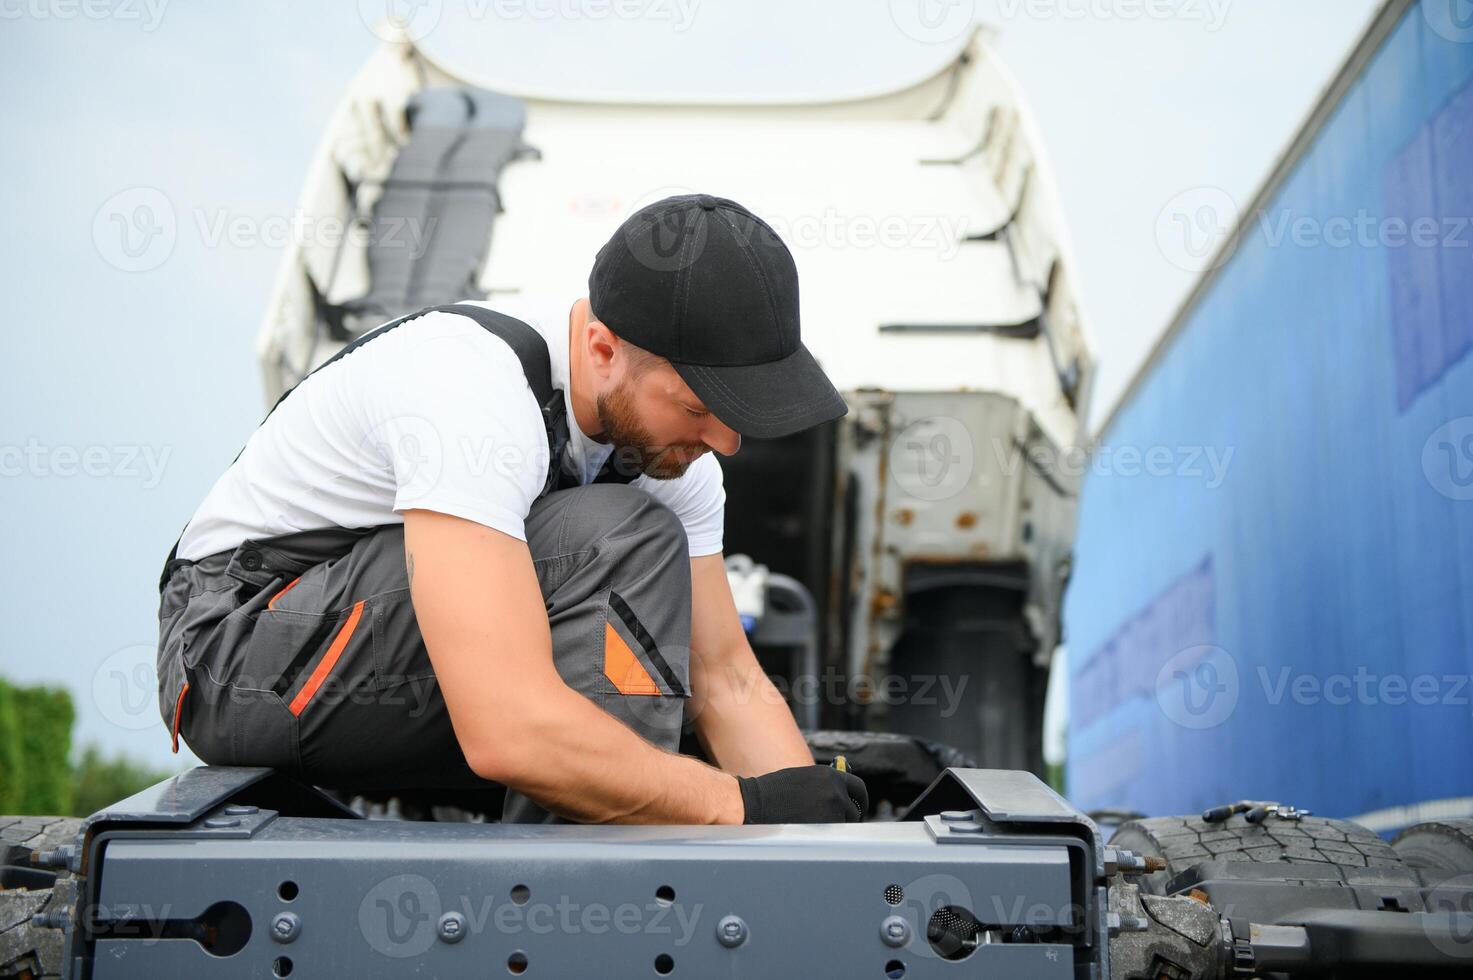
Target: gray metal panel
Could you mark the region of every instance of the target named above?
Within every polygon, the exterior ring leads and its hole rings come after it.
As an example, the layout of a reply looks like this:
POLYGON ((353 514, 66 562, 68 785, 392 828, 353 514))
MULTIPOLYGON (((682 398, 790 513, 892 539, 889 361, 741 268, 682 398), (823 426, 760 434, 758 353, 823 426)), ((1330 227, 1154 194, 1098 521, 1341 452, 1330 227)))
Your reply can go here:
MULTIPOLYGON (((1045 925, 1070 909, 1071 875, 1066 847, 1023 843, 938 847, 923 823, 757 827, 530 827, 275 818, 249 839, 115 839, 108 848, 100 906, 171 907, 162 917, 188 919, 219 901, 236 901, 251 914, 252 936, 235 956, 214 958, 192 941, 149 938, 98 941, 94 978, 151 975, 269 976, 275 957, 291 957, 295 976, 498 976, 515 950, 525 953, 532 976, 656 976, 656 956, 672 956, 675 976, 881 976, 892 959, 905 963, 907 978, 958 977, 959 964, 940 959, 925 940, 925 922, 939 905, 963 905, 984 923, 1045 925), (734 950, 717 942, 717 922, 730 914, 743 918, 750 936, 734 950), (271 917, 285 910, 301 917, 301 935, 285 945, 270 938, 271 917), (465 937, 454 945, 437 939, 436 922, 449 911, 465 916, 465 937), (881 923, 892 915, 907 921, 911 937, 903 949, 882 942, 881 923), (289 902, 276 897, 281 881, 294 881, 299 893, 289 902), (886 887, 897 884, 907 892, 898 906, 886 902, 886 887), (511 899, 517 884, 531 889, 525 906, 511 899), (674 889, 673 905, 656 897, 663 885, 674 889)), ((1037 944, 982 945, 967 959, 967 970, 991 977, 1073 977, 1073 947, 1037 944)))
POLYGON ((154 785, 91 815, 84 823, 84 831, 97 823, 127 822, 188 824, 225 799, 270 775, 274 770, 260 767, 221 767, 203 766, 186 771, 154 785))
POLYGON ((1081 815, 1057 793, 1031 773, 1021 771, 967 769, 949 771, 964 785, 980 807, 994 820, 1010 822, 1082 823, 1081 815))

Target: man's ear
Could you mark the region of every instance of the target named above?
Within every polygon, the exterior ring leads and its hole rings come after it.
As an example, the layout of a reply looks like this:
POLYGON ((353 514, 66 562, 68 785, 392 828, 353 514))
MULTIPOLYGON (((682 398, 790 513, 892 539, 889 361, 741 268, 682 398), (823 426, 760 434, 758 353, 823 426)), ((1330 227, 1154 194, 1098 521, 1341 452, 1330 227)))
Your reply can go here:
POLYGON ((590 363, 596 375, 601 379, 605 379, 611 374, 614 357, 620 341, 605 324, 595 319, 590 319, 587 326, 586 343, 590 363))

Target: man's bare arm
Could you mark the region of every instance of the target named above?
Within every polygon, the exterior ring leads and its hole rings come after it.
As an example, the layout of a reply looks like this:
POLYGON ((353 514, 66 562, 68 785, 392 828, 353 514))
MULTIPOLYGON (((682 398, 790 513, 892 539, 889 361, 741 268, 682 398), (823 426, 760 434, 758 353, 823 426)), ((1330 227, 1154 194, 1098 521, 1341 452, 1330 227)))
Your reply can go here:
POLYGON ((689 708, 695 719, 695 731, 708 753, 726 771, 747 777, 786 768, 813 764, 813 758, 785 702, 758 663, 740 623, 721 554, 692 558, 693 605, 691 671, 692 696, 689 708))
POLYGON ((743 823, 744 807, 736 778, 694 759, 663 751, 643 739, 564 683, 553 665, 550 629, 530 553, 524 541, 474 522, 427 510, 405 511, 405 545, 414 611, 459 744, 474 772, 518 790, 557 814, 583 822, 673 823, 743 823))

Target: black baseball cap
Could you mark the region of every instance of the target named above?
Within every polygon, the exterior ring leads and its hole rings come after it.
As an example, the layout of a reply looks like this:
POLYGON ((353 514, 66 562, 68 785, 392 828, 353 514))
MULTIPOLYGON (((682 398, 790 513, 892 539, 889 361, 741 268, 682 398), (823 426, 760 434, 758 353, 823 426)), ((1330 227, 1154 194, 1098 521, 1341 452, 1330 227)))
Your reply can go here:
POLYGON ((589 298, 594 316, 619 337, 666 359, 715 416, 738 433, 755 438, 774 438, 799 432, 843 416, 848 407, 800 339, 798 276, 791 254, 775 230, 735 201, 705 194, 666 197, 633 213, 598 252, 589 280, 589 298))

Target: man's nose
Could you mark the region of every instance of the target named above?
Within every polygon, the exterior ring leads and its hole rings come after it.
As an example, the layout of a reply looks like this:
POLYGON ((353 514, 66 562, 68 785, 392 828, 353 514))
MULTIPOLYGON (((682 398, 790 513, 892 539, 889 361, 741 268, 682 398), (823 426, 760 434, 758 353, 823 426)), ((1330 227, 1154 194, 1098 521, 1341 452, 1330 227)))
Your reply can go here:
POLYGON ((702 439, 705 444, 718 453, 725 456, 730 456, 736 453, 740 447, 741 437, 739 433, 717 420, 713 416, 702 433, 702 439))

